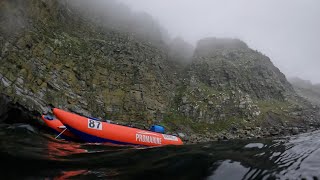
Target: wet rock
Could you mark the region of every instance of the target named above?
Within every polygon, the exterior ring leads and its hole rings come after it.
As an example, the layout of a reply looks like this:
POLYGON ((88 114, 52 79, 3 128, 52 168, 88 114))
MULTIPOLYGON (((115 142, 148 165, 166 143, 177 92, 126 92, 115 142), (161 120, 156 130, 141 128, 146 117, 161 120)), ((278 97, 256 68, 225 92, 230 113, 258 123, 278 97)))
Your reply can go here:
POLYGON ((184 139, 185 137, 186 139, 186 135, 183 133, 177 133, 178 136, 184 139))
POLYGON ((294 126, 291 130, 291 132, 294 136, 295 135, 299 133, 299 128, 295 127, 294 126))

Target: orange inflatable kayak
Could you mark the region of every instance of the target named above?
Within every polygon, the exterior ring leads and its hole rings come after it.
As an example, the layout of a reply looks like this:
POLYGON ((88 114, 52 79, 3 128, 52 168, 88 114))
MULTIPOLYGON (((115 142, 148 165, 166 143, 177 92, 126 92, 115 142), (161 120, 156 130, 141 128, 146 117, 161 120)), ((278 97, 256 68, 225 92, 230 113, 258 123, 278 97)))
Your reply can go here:
POLYGON ((69 140, 80 140, 79 138, 72 133, 63 125, 59 119, 52 117, 48 115, 42 115, 41 118, 45 123, 45 124, 53 130, 57 135, 60 134, 59 136, 64 139, 69 140))
POLYGON ((178 137, 174 136, 151 131, 134 128, 110 123, 83 116, 56 108, 53 108, 53 112, 56 117, 74 134, 86 142, 99 143, 107 143, 127 145, 135 145, 152 146, 175 145, 181 145, 183 144, 182 140, 178 137))

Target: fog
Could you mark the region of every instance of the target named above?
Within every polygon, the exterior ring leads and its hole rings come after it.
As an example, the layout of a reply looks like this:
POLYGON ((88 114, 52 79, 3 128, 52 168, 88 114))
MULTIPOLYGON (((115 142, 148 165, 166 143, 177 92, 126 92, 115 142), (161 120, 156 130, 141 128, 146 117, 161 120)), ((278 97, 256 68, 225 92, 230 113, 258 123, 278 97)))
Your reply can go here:
POLYGON ((200 38, 211 37, 237 38, 242 40, 247 43, 250 48, 257 50, 268 56, 277 67, 288 77, 298 76, 303 79, 309 80, 313 83, 320 83, 320 12, 320 0, 219 0, 135 0, 117 0, 126 4, 135 11, 143 11, 151 15, 160 25, 166 29, 172 38, 177 36, 181 37, 186 41, 195 45, 200 38))

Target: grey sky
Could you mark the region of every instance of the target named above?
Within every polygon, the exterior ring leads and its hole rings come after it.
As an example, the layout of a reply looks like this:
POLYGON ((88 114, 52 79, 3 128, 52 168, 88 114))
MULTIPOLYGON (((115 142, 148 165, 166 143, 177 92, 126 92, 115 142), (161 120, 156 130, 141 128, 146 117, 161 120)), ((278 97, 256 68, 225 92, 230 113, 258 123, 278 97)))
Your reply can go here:
POLYGON ((271 58, 272 62, 288 77, 295 76, 310 80, 314 83, 320 83, 320 0, 118 0, 127 4, 135 10, 144 11, 151 15, 173 36, 181 36, 187 41, 195 44, 200 38, 209 37, 227 37, 243 39, 250 47, 259 51, 271 58))

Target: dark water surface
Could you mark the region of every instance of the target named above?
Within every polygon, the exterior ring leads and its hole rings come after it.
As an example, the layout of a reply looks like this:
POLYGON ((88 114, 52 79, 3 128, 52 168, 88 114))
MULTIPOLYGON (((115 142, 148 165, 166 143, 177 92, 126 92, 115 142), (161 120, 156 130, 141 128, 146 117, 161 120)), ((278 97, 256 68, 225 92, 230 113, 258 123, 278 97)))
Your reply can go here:
POLYGON ((102 144, 94 144, 78 143, 55 139, 55 135, 46 134, 39 132, 28 125, 0 125, 0 141, 1 179, 184 179, 298 179, 320 179, 320 131, 279 139, 241 140, 219 142, 203 143, 194 145, 172 146, 149 148, 121 146, 109 146, 102 144))

